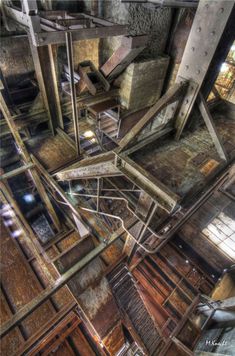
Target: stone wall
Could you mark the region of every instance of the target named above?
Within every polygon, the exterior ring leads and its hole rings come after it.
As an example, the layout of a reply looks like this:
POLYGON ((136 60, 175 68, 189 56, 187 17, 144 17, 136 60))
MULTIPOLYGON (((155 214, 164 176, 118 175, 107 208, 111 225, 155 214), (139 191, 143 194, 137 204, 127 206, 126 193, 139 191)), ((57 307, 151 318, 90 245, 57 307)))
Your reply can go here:
POLYGON ((154 59, 147 59, 136 61, 130 64, 122 75, 118 79, 118 80, 114 83, 120 87, 120 92, 121 104, 129 110, 134 111, 153 105, 157 100, 160 97, 169 61, 169 57, 160 57, 160 56, 154 59))

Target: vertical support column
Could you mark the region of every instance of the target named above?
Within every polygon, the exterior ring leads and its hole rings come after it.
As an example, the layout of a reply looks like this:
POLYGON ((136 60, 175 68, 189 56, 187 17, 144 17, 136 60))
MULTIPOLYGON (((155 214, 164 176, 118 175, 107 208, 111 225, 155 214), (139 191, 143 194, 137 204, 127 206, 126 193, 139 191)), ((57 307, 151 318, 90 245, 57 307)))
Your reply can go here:
MULTIPOLYGON (((19 148, 25 162, 29 163, 31 160, 30 156, 27 150, 15 125, 14 121, 11 117, 11 114, 6 104, 1 92, 0 93, 0 108, 6 121, 8 125, 12 135, 15 140, 18 147, 19 148)), ((36 170, 33 168, 31 172, 35 185, 42 200, 45 204, 47 208, 53 222, 58 231, 59 231, 61 226, 59 220, 51 202, 36 170)))
POLYGON ((198 94, 204 82, 212 60, 217 50, 218 45, 227 24, 231 17, 234 5, 234 0, 229 1, 223 0, 200 0, 197 10, 180 65, 176 80, 177 83, 184 81, 191 81, 184 99, 178 112, 176 120, 176 139, 179 139, 186 124, 193 107, 198 94))
POLYGON ((72 113, 74 125, 75 140, 76 144, 77 154, 79 156, 81 152, 80 149, 79 130, 78 117, 78 113, 76 99, 76 91, 74 79, 74 69, 73 56, 72 37, 72 33, 70 32, 66 32, 66 41, 67 57, 69 70, 70 80, 70 89, 71 95, 72 109, 72 113))
POLYGON ((221 159, 225 160, 226 162, 228 161, 228 157, 226 151, 217 131, 206 102, 201 93, 199 93, 199 97, 198 101, 199 109, 206 125, 209 132, 219 155, 221 159))
POLYGON ((50 127, 53 134, 55 134, 55 130, 59 125, 63 130, 63 120, 61 108, 60 104, 60 100, 57 82, 56 69, 55 63, 56 53, 56 49, 55 45, 42 46, 38 47, 34 46, 31 36, 29 34, 29 41, 36 74, 39 86, 40 91, 45 107, 47 111, 50 123, 50 127))

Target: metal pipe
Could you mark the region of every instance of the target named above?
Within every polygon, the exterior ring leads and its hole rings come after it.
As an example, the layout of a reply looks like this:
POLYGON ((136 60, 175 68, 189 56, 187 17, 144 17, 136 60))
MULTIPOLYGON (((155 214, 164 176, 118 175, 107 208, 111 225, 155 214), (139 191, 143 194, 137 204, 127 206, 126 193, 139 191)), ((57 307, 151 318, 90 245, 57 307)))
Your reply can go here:
POLYGON ((79 130, 78 117, 78 113, 76 99, 76 91, 74 77, 74 72, 73 53, 72 38, 72 34, 71 32, 67 32, 65 33, 66 39, 66 44, 67 56, 68 64, 70 79, 70 87, 71 97, 72 111, 72 115, 74 123, 75 140, 76 144, 77 155, 79 156, 81 153, 80 149, 79 130))

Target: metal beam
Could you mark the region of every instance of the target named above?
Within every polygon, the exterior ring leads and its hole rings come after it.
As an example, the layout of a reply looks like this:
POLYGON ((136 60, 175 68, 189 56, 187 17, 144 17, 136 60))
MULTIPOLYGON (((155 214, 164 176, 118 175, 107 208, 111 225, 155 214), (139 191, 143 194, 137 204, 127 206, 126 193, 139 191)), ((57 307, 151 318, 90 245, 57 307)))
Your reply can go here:
POLYGON ((0 176, 0 181, 4 181, 15 176, 23 173, 29 169, 34 167, 34 164, 30 163, 28 164, 27 164, 15 169, 1 175, 0 176))
POLYGON ((183 82, 176 84, 167 91, 147 112, 143 117, 142 119, 138 121, 136 125, 123 137, 119 143, 119 147, 116 152, 120 152, 127 148, 130 144, 150 122, 155 119, 156 115, 157 115, 167 106, 176 101, 180 99, 187 85, 187 83, 183 82))
POLYGON ((160 7, 171 7, 176 8, 180 7, 185 8, 197 7, 198 5, 199 0, 158 0, 120 0, 124 3, 151 3, 159 6, 160 7))
POLYGON ((144 191, 158 204, 165 210, 170 213, 175 209, 180 200, 180 197, 169 189, 166 185, 161 182, 128 157, 121 155, 117 155, 117 166, 120 171, 131 181, 144 191))
POLYGON ((228 157, 225 149, 217 131, 216 127, 214 123, 207 104, 201 93, 199 93, 198 105, 202 116, 213 141, 219 155, 221 159, 225 160, 226 162, 228 161, 228 157))
POLYGON ((114 176, 121 175, 121 173, 117 167, 115 167, 115 155, 112 151, 107 153, 102 154, 92 157, 86 158, 61 171, 56 173, 57 178, 60 180, 70 180, 83 179, 98 178, 114 176))
POLYGON ((114 80, 134 59, 146 47, 148 36, 144 35, 139 36, 129 36, 123 37, 121 45, 117 49, 108 60, 104 63, 100 69, 104 75, 110 81, 114 80))
MULTIPOLYGON (((14 121, 11 117, 11 114, 6 104, 1 92, 0 93, 0 108, 12 134, 21 153, 26 163, 30 163, 31 159, 29 154, 19 133, 14 121)), ((47 208, 53 222, 58 230, 59 230, 61 226, 59 220, 51 202, 47 195, 47 194, 38 174, 34 167, 32 167, 30 171, 34 182, 40 196, 42 200, 45 204, 47 208)))
POLYGON ((186 124, 206 75, 213 57, 215 53, 221 37, 232 12, 234 5, 234 0, 229 1, 227 0, 200 0, 196 13, 183 55, 177 75, 176 82, 178 83, 185 80, 189 80, 191 84, 189 86, 177 116, 176 123, 176 138, 179 139, 186 124))
MULTIPOLYGON (((26 29, 29 28, 32 39, 34 46, 43 46, 51 44, 61 44, 66 42, 65 35, 67 31, 63 30, 57 31, 56 28, 56 24, 54 21, 54 27, 47 26, 43 24, 43 16, 42 18, 37 14, 37 10, 33 9, 34 13, 33 16, 31 9, 27 15, 19 9, 2 3, 1 5, 4 11, 5 17, 9 17, 15 21, 26 29), (43 33, 42 29, 46 30, 43 33)), ((91 20, 93 27, 74 29, 69 30, 73 37, 73 41, 77 41, 87 39, 101 38, 105 38, 115 36, 128 35, 128 25, 123 25, 115 24, 109 21, 85 14, 81 13, 82 14, 72 14, 77 17, 78 15, 91 20)), ((27 6, 30 7, 30 1, 26 0, 27 6)), ((46 12, 42 14, 45 16, 46 12)), ((73 18, 71 15, 70 17, 72 20, 73 18)))
POLYGON ((53 285, 48 287, 44 290, 35 298, 30 302, 18 311, 8 322, 4 323, 0 331, 0 337, 2 337, 25 319, 29 315, 36 309, 51 297, 55 293, 66 284, 80 271, 109 247, 124 234, 123 228, 119 228, 116 232, 114 232, 106 243, 102 242, 95 248, 79 261, 72 267, 58 278, 53 285))
POLYGON ((50 127, 53 134, 55 133, 55 128, 59 127, 63 128, 63 121, 58 88, 57 81, 55 62, 55 56, 54 54, 55 48, 51 45, 39 47, 40 48, 35 47, 30 33, 28 37, 36 75, 40 91, 44 104, 50 123, 50 127))
POLYGON ((80 145, 79 133, 78 112, 76 98, 76 90, 74 78, 74 69, 73 54, 73 50, 72 33, 68 32, 67 31, 65 35, 66 37, 66 42, 67 56, 68 64, 70 79, 70 90, 71 94, 72 112, 73 121, 74 125, 74 129, 76 146, 77 155, 79 156, 81 154, 80 145))

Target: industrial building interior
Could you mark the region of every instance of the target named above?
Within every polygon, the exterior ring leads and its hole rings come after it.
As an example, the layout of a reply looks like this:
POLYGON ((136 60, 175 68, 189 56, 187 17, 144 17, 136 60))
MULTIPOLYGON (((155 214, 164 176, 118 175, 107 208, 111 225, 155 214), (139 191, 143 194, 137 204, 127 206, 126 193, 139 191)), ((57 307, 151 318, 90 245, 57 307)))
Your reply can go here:
POLYGON ((17 0, 2 0, 0 4, 1 18, 0 79, 0 195, 1 227, 0 249, 1 265, 1 337, 0 348, 2 356, 39 355, 123 356, 142 355, 190 356, 235 355, 235 62, 235 0, 17 0))

